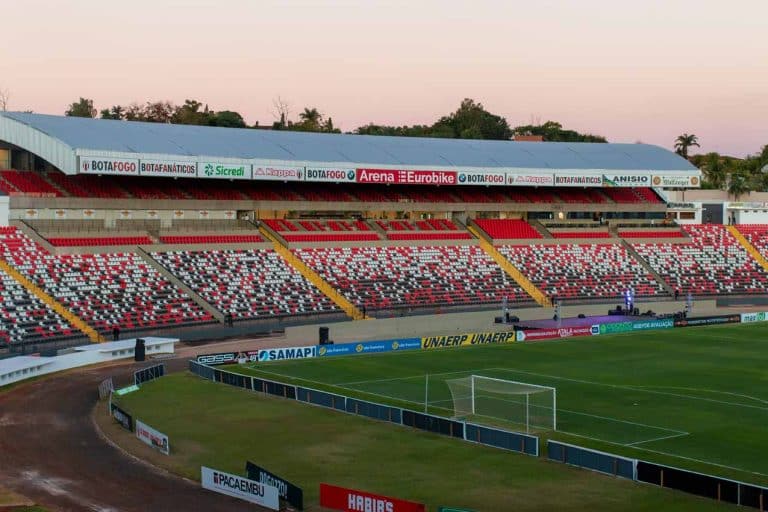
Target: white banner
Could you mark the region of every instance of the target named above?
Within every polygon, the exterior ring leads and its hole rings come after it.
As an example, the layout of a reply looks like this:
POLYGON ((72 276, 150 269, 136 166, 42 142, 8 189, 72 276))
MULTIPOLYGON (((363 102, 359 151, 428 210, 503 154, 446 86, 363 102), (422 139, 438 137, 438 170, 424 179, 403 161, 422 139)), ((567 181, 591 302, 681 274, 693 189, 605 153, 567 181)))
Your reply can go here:
POLYGON ((203 466, 201 468, 201 484, 203 488, 209 490, 254 503, 273 510, 279 510, 279 497, 278 488, 239 476, 223 472, 203 466))
POLYGON ((457 184, 462 185, 479 185, 502 186, 506 184, 506 176, 504 172, 500 171, 495 172, 493 171, 471 171, 467 172, 461 171, 458 174, 457 184))
POLYGON ((603 183, 603 179, 601 175, 583 174, 576 174, 571 173, 567 174, 554 174, 554 185, 557 186, 591 187, 602 187, 603 183))
POLYGON ((603 174, 603 186, 610 187, 651 187, 651 175, 647 173, 636 172, 634 173, 619 173, 603 174))
POLYGON ((253 166, 253 180, 296 181, 301 181, 303 177, 304 171, 304 167, 272 166, 253 166))
POLYGON ((554 174, 532 174, 530 173, 526 174, 507 172, 507 185, 520 186, 550 186, 554 185, 554 174))
POLYGON ((80 156, 80 161, 79 172, 89 174, 133 175, 139 175, 139 161, 136 159, 124 159, 80 156))
POLYGON ((741 313, 741 323, 747 323, 764 322, 768 320, 768 312, 754 312, 750 313, 741 313))
POLYGON ((317 346, 305 346, 303 347, 296 347, 278 348, 259 350, 258 359, 260 362, 264 362, 291 359, 300 359, 316 357, 317 353, 317 346))
POLYGON ((217 162, 200 162, 198 165, 198 178, 205 178, 250 180, 252 176, 252 169, 250 164, 229 164, 217 162))
POLYGON ((308 167, 305 170, 305 181, 320 182, 354 182, 356 174, 355 169, 349 168, 330 168, 308 167))
POLYGON ((156 449, 165 455, 169 455, 169 441, 168 436, 156 430, 137 419, 135 429, 137 438, 146 444, 156 449))
POLYGON ((661 175, 659 176, 653 176, 652 181, 652 186, 657 187, 684 188, 693 187, 697 188, 701 186, 700 180, 698 176, 685 176, 681 175, 675 176, 669 176, 661 175))
POLYGON ((197 177, 197 166, 196 162, 182 161, 146 160, 140 161, 139 173, 143 176, 159 176, 182 177, 197 177))

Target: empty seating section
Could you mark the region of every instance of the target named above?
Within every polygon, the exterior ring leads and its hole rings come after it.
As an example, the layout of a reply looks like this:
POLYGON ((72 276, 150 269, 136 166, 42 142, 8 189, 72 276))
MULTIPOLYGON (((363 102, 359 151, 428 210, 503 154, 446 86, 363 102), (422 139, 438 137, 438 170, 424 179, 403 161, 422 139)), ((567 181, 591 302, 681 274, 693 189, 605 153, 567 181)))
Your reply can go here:
POLYGON ((603 193, 616 203, 624 203, 635 204, 648 203, 657 204, 662 202, 661 200, 652 189, 646 188, 613 188, 610 187, 606 188, 602 188, 601 191, 603 193))
POLYGON ((296 270, 285 262, 274 250, 268 249, 253 250, 224 250, 191 252, 181 251, 153 253, 153 257, 220 311, 232 314, 235 319, 255 319, 328 313, 338 311, 336 306, 296 270))
POLYGON ((369 310, 412 307, 425 307, 463 305, 500 304, 506 296, 509 301, 527 301, 531 298, 478 246, 411 246, 407 247, 373 247, 309 248, 295 249, 294 253, 316 271, 328 282, 358 307, 364 306, 369 310))
POLYGON ((463 240, 472 239, 472 236, 466 232, 411 232, 407 233, 388 233, 386 237, 390 240, 463 240))
POLYGON ((76 175, 70 176, 55 171, 47 174, 48 178, 58 186, 72 196, 86 198, 90 197, 95 198, 108 198, 112 199, 127 198, 131 196, 128 193, 117 185, 115 181, 109 176, 76 175))
POLYGON ((763 257, 768 257, 768 225, 743 224, 737 226, 739 231, 758 251, 763 257))
POLYGON ((0 235, 0 255, 51 296, 99 331, 108 333, 116 324, 123 330, 154 328, 211 321, 212 317, 182 293, 136 254, 51 255, 20 231, 10 228, 7 233, 0 235))
POLYGON ((229 235, 163 235, 159 237, 161 242, 167 244, 198 244, 221 243, 263 243, 264 239, 260 236, 255 234, 243 234, 235 235, 231 234, 229 235))
POLYGON ((633 288, 637 297, 649 297, 664 294, 664 288, 633 258, 629 254, 624 246, 617 244, 599 244, 547 245, 535 244, 514 246, 506 245, 498 248, 502 254, 540 289, 551 298, 564 299, 603 299, 620 297, 629 287, 633 288))
POLYGON ((136 245, 149 245, 153 243, 149 237, 145 236, 135 236, 131 237, 128 236, 124 237, 88 237, 84 238, 64 237, 49 237, 48 240, 54 247, 72 247, 113 246, 136 245))
POLYGON ((78 335, 81 333, 36 297, 28 292, 21 284, 4 272, 0 271, 0 300, 2 304, 0 311, 0 345, 45 341, 52 338, 64 338, 78 335))
POLYGON ((668 285, 684 294, 703 295, 732 294, 763 294, 768 286, 768 275, 731 234, 722 225, 685 225, 681 227, 691 236, 690 243, 636 243, 632 245, 662 277, 668 285))
POLYGON ((493 239, 538 239, 542 238, 541 234, 525 221, 517 219, 476 219, 475 223, 493 239))
POLYGON ((685 236, 683 232, 677 229, 666 229, 662 230, 634 231, 629 231, 619 230, 619 236, 623 238, 634 238, 632 239, 641 238, 681 238, 685 236))
POLYGON ((16 192, 32 195, 38 195, 48 197, 60 197, 65 195, 42 178, 39 173, 28 171, 4 170, 0 172, 0 177, 13 187, 5 191, 9 193, 16 192))
POLYGON ((467 232, 460 230, 451 220, 445 219, 428 219, 411 221, 406 219, 399 220, 375 220, 376 224, 386 232, 387 239, 392 240, 459 240, 472 239, 472 236, 467 232))
POLYGON ((569 231, 554 231, 550 230, 550 232, 554 238, 563 239, 586 238, 610 238, 611 236, 609 232, 602 230, 569 231))
POLYGON ((334 241, 339 242, 362 241, 373 241, 380 240, 379 235, 375 232, 363 221, 331 220, 314 220, 266 219, 262 221, 272 229, 277 232, 288 242, 325 242, 334 241))

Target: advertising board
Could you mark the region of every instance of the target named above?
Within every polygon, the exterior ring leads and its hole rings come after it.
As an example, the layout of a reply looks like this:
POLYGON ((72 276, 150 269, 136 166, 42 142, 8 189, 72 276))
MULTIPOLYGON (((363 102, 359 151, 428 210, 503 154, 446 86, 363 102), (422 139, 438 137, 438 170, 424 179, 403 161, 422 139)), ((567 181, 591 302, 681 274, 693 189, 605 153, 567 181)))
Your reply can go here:
POLYGON ((164 454, 169 456, 169 441, 168 436, 158 431, 137 419, 136 422, 136 426, 135 430, 137 438, 146 444, 154 448, 164 454))
POLYGON ((223 179, 244 180, 250 180, 252 177, 252 166, 247 164, 237 164, 217 162, 200 162, 198 165, 198 177, 203 178, 223 179))
POLYGON ((506 181, 507 185, 518 186, 550 186, 554 185, 554 175, 550 173, 535 174, 531 173, 522 173, 508 172, 506 181))
POLYGON ((619 173, 603 174, 603 186, 610 187, 647 187, 651 186, 651 180, 652 176, 649 174, 640 172, 636 172, 632 173, 619 173))
POLYGON ((133 421, 132 416, 118 406, 114 403, 110 402, 110 410, 111 414, 116 421, 124 428, 129 431, 133 431, 133 421))
POLYGON ((593 334, 591 326, 583 326, 581 327, 568 327, 545 329, 540 329, 520 330, 516 331, 516 341, 525 341, 529 342, 542 340, 563 338, 585 336, 589 336, 593 334))
POLYGON ((425 512, 427 508, 424 504, 356 490, 320 483, 320 506, 335 510, 346 512, 425 512))
POLYGON ((438 348, 477 345, 483 344, 510 343, 515 341, 515 331, 501 331, 497 332, 467 333, 465 334, 421 337, 421 348, 426 350, 438 348))
POLYGON ((264 362, 292 359, 303 359, 316 357, 317 353, 317 346, 305 346, 303 347, 285 347, 269 349, 263 349, 258 351, 258 362, 264 362))
POLYGON ((421 349, 421 338, 405 338, 400 339, 372 341, 353 343, 326 345, 321 345, 317 347, 317 356, 331 356, 361 354, 421 349))
POLYGON ((674 327, 674 320, 671 318, 667 318, 663 319, 657 319, 642 321, 629 321, 612 323, 600 324, 600 334, 609 334, 629 332, 641 330, 666 329, 674 327))
POLYGON ((196 355, 196 361, 199 363, 212 366, 227 364, 242 364, 248 362, 258 362, 259 350, 251 350, 253 351, 229 352, 205 354, 196 355))
POLYGON ((687 327, 707 325, 713 325, 733 323, 741 323, 741 315, 737 314, 731 315, 723 315, 699 317, 686 318, 674 320, 674 327, 687 327))
POLYGON ((111 158, 101 157, 95 157, 79 156, 79 172, 86 174, 124 175, 139 175, 139 163, 138 159, 111 158))
POLYGON ((305 181, 316 182, 354 182, 356 177, 356 170, 351 168, 315 167, 307 167, 305 170, 305 181))
POLYGON ((209 490, 247 501, 274 510, 279 510, 279 494, 277 488, 239 476, 202 466, 201 469, 201 484, 203 488, 209 490))
POLYGON ((764 322, 768 320, 768 312, 753 312, 749 313, 741 313, 740 318, 741 323, 747 323, 764 322))
POLYGON ((253 166, 253 173, 252 175, 254 180, 292 181, 302 181, 304 174, 304 167, 284 166, 253 166))
POLYGON ((475 185, 498 186, 503 186, 506 182, 506 176, 504 172, 498 171, 459 171, 457 177, 457 181, 459 185, 475 185))
POLYGON ((272 486, 278 488, 279 498, 286 501, 298 510, 303 510, 303 490, 299 487, 255 464, 246 460, 246 473, 249 479, 257 481, 263 484, 272 486))
POLYGON ((598 186, 599 187, 603 185, 603 179, 601 175, 590 174, 586 173, 575 173, 561 174, 559 173, 554 175, 554 185, 559 186, 590 187, 598 186))
POLYGON ((437 170, 403 170, 381 169, 364 169, 358 168, 356 171, 356 182, 361 183, 384 184, 409 184, 432 185, 457 185, 457 171, 437 170))
POLYGON ((701 187, 701 181, 698 176, 680 175, 658 175, 652 177, 652 186, 657 187, 682 188, 697 187, 701 187))
POLYGON ((197 166, 196 162, 182 161, 152 160, 141 160, 139 168, 139 174, 143 176, 156 176, 179 177, 197 177, 197 166))

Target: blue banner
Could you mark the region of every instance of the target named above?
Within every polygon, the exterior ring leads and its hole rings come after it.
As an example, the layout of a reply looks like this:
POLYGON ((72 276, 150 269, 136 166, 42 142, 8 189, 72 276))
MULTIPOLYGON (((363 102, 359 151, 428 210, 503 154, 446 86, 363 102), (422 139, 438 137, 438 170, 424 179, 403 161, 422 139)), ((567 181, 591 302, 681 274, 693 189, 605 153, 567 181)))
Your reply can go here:
POLYGON ((396 351, 421 349, 421 338, 406 338, 404 339, 397 339, 370 341, 364 342, 327 345, 319 345, 317 348, 317 355, 321 357, 326 356, 351 355, 358 354, 378 353, 396 351))

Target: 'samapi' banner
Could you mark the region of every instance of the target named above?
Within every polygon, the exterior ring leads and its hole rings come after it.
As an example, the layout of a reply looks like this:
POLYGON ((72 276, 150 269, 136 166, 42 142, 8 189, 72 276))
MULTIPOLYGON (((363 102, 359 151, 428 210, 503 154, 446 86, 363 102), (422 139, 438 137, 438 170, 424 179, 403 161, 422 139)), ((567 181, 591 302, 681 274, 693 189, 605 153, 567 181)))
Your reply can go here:
POLYGON ((427 507, 423 504, 399 499, 321 483, 320 488, 320 506, 345 512, 425 512, 427 507))
POLYGON ((279 510, 279 496, 277 488, 236 475, 230 474, 203 466, 201 468, 201 484, 203 488, 209 490, 254 503, 273 510, 279 510))
POLYGON ((312 358, 317 355, 317 346, 306 346, 302 347, 291 347, 267 349, 258 350, 258 362, 265 362, 292 359, 299 359, 312 358))

